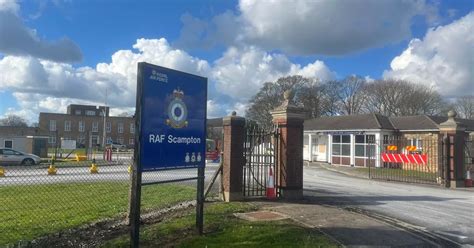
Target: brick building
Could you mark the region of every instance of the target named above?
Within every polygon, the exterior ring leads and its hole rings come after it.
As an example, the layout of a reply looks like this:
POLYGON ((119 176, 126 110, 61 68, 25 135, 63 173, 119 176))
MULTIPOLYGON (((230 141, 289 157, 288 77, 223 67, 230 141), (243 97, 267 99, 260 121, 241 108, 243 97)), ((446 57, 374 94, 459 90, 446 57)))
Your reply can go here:
POLYGON ((75 140, 78 147, 90 147, 103 145, 104 127, 105 125, 105 136, 106 144, 114 142, 126 145, 130 147, 134 147, 134 135, 135 131, 134 120, 132 117, 125 117, 109 116, 109 107, 100 106, 76 105, 71 104, 67 108, 67 113, 49 113, 41 112, 39 116, 39 128, 49 136, 48 143, 49 148, 60 144, 60 139, 75 140))
MULTIPOLYGON (((436 170, 440 158, 441 148, 438 144, 442 138, 440 131, 440 124, 446 121, 448 117, 422 115, 414 116, 388 117, 377 114, 367 114, 363 115, 338 116, 322 117, 304 121, 304 159, 310 161, 319 161, 339 165, 358 166, 367 167, 369 163, 376 167, 383 167, 384 165, 380 158, 380 153, 389 145, 397 145, 399 153, 409 153, 403 148, 408 145, 417 147, 417 153, 427 154, 427 166, 431 169, 436 170)), ((464 126, 466 134, 474 138, 474 120, 456 118, 456 121, 464 126)), ((402 163, 402 167, 407 166, 402 163)))

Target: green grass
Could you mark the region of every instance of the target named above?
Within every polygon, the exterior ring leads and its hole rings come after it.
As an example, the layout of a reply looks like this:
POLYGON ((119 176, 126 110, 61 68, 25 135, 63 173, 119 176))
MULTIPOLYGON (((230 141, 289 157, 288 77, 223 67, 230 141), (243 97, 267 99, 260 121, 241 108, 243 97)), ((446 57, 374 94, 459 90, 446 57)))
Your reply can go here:
MULTIPOLYGON (((293 222, 289 220, 270 222, 250 222, 238 219, 231 214, 237 212, 248 212, 256 209, 251 205, 242 203, 216 203, 205 205, 204 225, 206 233, 202 236, 198 236, 194 228, 195 218, 195 214, 190 214, 161 223, 142 228, 140 236, 140 243, 141 247, 226 247, 337 247, 337 245, 324 235, 313 229, 307 229, 297 225, 293 222)), ((122 236, 107 243, 102 247, 129 247, 129 240, 128 236, 122 236)))
MULTIPOLYGON (((75 227, 102 219, 114 217, 126 213, 128 204, 128 193, 129 187, 128 183, 112 182, 104 182, 100 183, 86 183, 16 186, 0 186, 0 246, 10 243, 14 243, 20 240, 31 240, 37 237, 69 228, 75 227)), ((182 185, 153 185, 142 187, 142 211, 157 208, 162 208, 176 203, 195 198, 195 188, 182 185)))
MULTIPOLYGON (((370 174, 372 178, 379 178, 396 180, 397 179, 403 181, 436 181, 437 173, 433 172, 422 171, 416 170, 398 169, 390 168, 370 168, 370 174)), ((364 174, 369 175, 369 168, 354 168, 359 172, 366 173, 364 174)))

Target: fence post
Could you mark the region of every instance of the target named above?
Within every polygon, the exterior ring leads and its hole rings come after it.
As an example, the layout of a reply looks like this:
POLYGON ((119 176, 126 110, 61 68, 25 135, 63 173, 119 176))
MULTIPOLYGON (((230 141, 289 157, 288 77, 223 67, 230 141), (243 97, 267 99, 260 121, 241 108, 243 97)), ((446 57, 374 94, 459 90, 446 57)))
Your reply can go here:
POLYGON ((448 120, 440 124, 440 134, 445 136, 447 141, 445 145, 446 145, 446 163, 444 164, 447 176, 445 179, 447 186, 452 187, 450 188, 464 187, 465 166, 464 161, 464 144, 466 135, 465 128, 461 123, 456 122, 455 118, 457 114, 453 109, 448 112, 448 120))
POLYGON ((235 110, 231 116, 224 117, 223 120, 224 144, 223 151, 223 177, 222 179, 224 200, 228 202, 231 201, 237 201, 243 199, 242 186, 243 167, 245 163, 244 152, 245 128, 245 118, 237 116, 235 110))
POLYGON ((277 162, 278 178, 277 178, 281 196, 283 199, 292 200, 302 199, 303 195, 303 134, 304 128, 303 124, 305 115, 303 109, 292 104, 294 93, 288 90, 284 94, 284 100, 283 104, 271 112, 273 118, 273 122, 280 130, 280 142, 277 162))

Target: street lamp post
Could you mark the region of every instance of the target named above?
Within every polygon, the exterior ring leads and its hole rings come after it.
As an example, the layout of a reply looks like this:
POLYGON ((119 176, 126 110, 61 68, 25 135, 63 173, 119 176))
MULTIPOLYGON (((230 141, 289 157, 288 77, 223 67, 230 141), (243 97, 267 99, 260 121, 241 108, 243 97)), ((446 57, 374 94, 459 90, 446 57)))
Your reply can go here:
POLYGON ((104 107, 102 111, 103 115, 103 139, 102 146, 105 151, 106 141, 106 116, 107 110, 106 112, 107 104, 107 88, 105 91, 105 103, 104 107))

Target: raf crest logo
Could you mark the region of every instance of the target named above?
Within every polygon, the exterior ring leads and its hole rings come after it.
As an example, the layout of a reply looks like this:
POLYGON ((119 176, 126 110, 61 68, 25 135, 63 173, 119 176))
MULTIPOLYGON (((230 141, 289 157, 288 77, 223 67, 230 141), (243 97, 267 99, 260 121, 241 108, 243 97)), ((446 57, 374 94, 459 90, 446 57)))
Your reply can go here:
POLYGON ((184 96, 184 92, 178 89, 176 91, 176 89, 172 92, 174 97, 171 101, 168 106, 168 115, 169 119, 166 120, 166 124, 174 128, 182 128, 187 126, 188 125, 187 116, 187 108, 183 100, 184 96))

